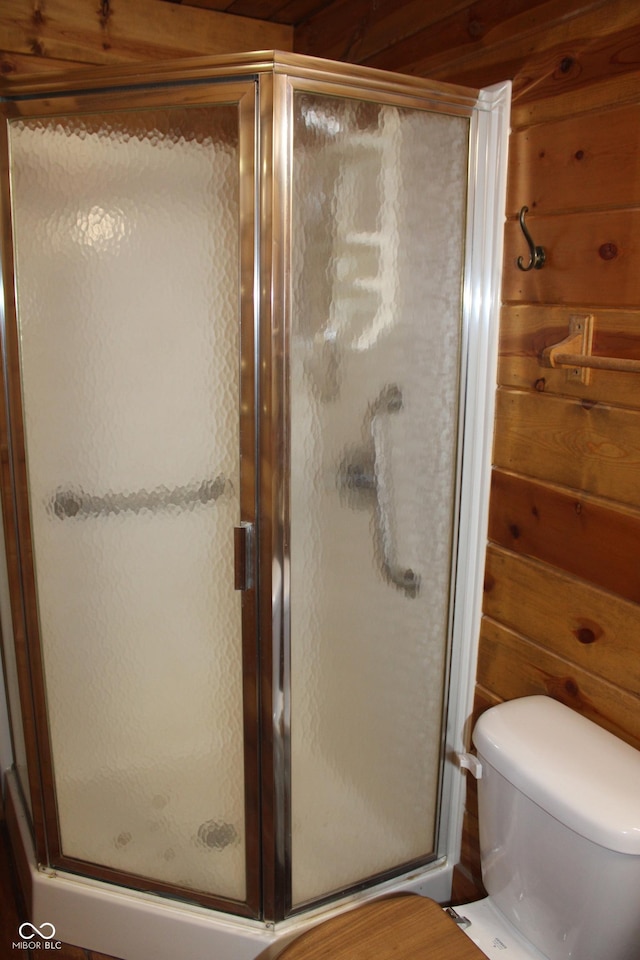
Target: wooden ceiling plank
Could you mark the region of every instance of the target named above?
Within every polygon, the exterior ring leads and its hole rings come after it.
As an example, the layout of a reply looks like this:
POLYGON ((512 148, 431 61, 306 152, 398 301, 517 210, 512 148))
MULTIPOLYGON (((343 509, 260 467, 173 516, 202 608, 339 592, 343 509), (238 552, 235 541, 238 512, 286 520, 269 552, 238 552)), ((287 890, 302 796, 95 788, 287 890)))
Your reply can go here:
MULTIPOLYGON (((524 11, 516 18, 496 23, 480 40, 471 45, 463 37, 455 16, 445 31, 443 23, 435 47, 432 41, 419 52, 418 36, 411 38, 413 48, 403 51, 406 65, 403 72, 450 81, 462 82, 461 77, 471 68, 476 76, 484 70, 495 71, 500 65, 518 62, 528 64, 534 56, 565 46, 567 55, 573 50, 580 51, 584 45, 593 43, 593 38, 611 36, 637 24, 638 15, 636 7, 629 4, 627 0, 599 0, 586 4, 581 0, 549 0, 536 8, 538 14, 535 18, 524 11)), ((393 70, 394 50, 397 57, 401 53, 397 47, 385 52, 383 65, 378 57, 371 58, 366 64, 393 70)), ((501 79, 512 79, 513 75, 503 71, 501 79)))
MULTIPOLYGON (((177 0, 184 5, 229 12, 229 14, 261 19, 267 21, 295 26, 310 16, 316 14, 327 6, 327 0, 177 0)), ((163 2, 176 2, 176 0, 163 0, 163 2)))
POLYGON ((254 18, 271 21, 278 10, 283 4, 277 0, 234 0, 227 8, 227 12, 230 14, 254 18))
POLYGON ((187 6, 221 12, 227 11, 233 2, 233 0, 162 0, 162 2, 168 2, 173 3, 177 2, 184 6, 187 6))
MULTIPOLYGON (((457 67, 451 77, 458 84, 480 87, 509 78, 513 80, 512 125, 544 122, 569 112, 585 112, 584 91, 589 88, 589 98, 603 99, 605 105, 616 101, 625 102, 638 98, 637 74, 640 69, 640 26, 603 39, 601 43, 589 37, 570 43, 561 43, 528 57, 523 56, 521 50, 515 51, 518 55, 489 64, 469 62, 463 67, 457 67), (621 92, 600 95, 602 84, 617 86, 621 92), (531 113, 526 113, 530 105, 531 113)), ((431 76, 449 80, 449 71, 433 69, 431 76)))
POLYGON ((287 23, 296 27, 312 16, 316 15, 330 4, 325 0, 287 0, 271 18, 275 22, 287 23))
MULTIPOLYGON (((352 61, 350 52, 354 44, 366 29, 372 6, 370 0, 334 0, 317 14, 307 19, 301 26, 296 28, 294 36, 294 48, 297 53, 331 59, 352 61)), ((388 5, 388 0, 381 0, 382 5, 388 5)))
MULTIPOLYGON (((581 23, 587 12, 595 13, 599 23, 609 22, 608 7, 625 5, 626 0, 541 0, 533 4, 524 0, 514 0, 507 9, 491 0, 480 0, 473 7, 474 19, 470 21, 466 12, 462 11, 447 17, 434 26, 420 31, 402 43, 368 59, 366 64, 384 69, 393 69, 392 64, 399 54, 405 59, 405 72, 422 74, 425 69, 445 72, 448 68, 458 69, 471 63, 478 66, 516 57, 528 56, 547 45, 572 37, 576 22, 581 23)), ((620 21, 625 19, 625 11, 618 11, 620 21)), ((627 3, 627 19, 633 19, 629 13, 627 3)))
POLYGON ((383 0, 376 4, 351 0, 336 0, 296 29, 295 46, 297 52, 326 57, 340 57, 347 51, 349 60, 360 63, 422 30, 434 25, 455 13, 469 7, 474 0, 451 0, 444 13, 442 0, 383 0))
MULTIPOLYGON (((365 32, 352 52, 362 64, 388 47, 393 45, 414 34, 418 25, 421 30, 426 30, 438 24, 443 18, 443 7, 442 0, 411 0, 401 6, 397 4, 391 4, 388 10, 377 8, 365 32)), ((471 6, 473 0, 451 0, 446 9, 447 16, 460 14, 471 6)))

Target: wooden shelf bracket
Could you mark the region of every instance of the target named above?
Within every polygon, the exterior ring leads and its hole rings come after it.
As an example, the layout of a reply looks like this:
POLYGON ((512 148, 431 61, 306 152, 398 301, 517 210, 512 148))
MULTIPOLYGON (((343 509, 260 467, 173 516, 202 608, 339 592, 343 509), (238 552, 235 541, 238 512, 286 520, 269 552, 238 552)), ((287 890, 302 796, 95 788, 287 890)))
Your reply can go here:
POLYGON ((545 348, 541 357, 541 364, 549 367, 568 366, 567 379, 588 384, 590 379, 590 366, 584 362, 593 359, 591 354, 593 334, 593 315, 570 315, 568 334, 562 341, 545 348))

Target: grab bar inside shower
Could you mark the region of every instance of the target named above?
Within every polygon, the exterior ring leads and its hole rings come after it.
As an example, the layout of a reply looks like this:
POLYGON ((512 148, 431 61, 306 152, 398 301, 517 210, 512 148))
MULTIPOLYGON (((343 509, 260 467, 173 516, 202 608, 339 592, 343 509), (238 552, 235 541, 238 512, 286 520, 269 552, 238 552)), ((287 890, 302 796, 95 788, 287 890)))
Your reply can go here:
POLYGON ((370 419, 370 427, 373 444, 373 469, 376 506, 377 537, 381 554, 383 572, 387 580, 404 591, 407 596, 416 598, 420 589, 420 576, 412 569, 399 562, 395 550, 395 539, 391 517, 392 497, 392 478, 389 472, 389 466, 391 451, 385 449, 383 418, 401 411, 403 407, 403 395, 401 389, 395 383, 383 389, 371 408, 370 419))
POLYGON ((51 513, 59 519, 73 518, 78 519, 120 514, 128 512, 138 514, 143 511, 156 512, 173 508, 187 509, 199 504, 205 504, 216 501, 224 492, 227 482, 224 476, 220 475, 215 478, 192 484, 177 486, 172 489, 160 486, 150 490, 140 490, 129 493, 108 493, 100 495, 89 494, 80 488, 70 488, 58 490, 51 499, 48 506, 51 513))
POLYGON ((394 534, 392 515, 393 499, 393 483, 390 467, 391 452, 387 447, 384 435, 384 419, 401 411, 403 407, 403 397, 401 389, 393 383, 384 388, 368 409, 365 427, 372 440, 367 445, 348 450, 341 464, 338 477, 338 487, 344 493, 348 493, 353 507, 369 501, 374 509, 374 544, 381 571, 386 581, 400 589, 409 597, 416 597, 420 590, 421 578, 413 569, 400 563, 396 555, 396 538, 394 534))

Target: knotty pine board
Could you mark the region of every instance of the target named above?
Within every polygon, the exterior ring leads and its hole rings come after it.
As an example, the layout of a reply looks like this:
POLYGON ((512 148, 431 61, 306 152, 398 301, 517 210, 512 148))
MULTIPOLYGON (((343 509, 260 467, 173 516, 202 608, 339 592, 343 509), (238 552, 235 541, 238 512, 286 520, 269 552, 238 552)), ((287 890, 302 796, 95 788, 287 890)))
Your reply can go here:
POLYGON ((604 590, 541 562, 503 549, 494 545, 489 546, 485 571, 484 611, 487 616, 540 645, 549 651, 640 697, 640 605, 621 599, 604 590))
POLYGON ((0 50, 12 53, 82 63, 107 63, 167 59, 178 56, 193 56, 270 49, 292 50, 293 32, 290 26, 155 0, 109 0, 106 17, 102 15, 101 3, 91 0, 3 0, 0 4, 0 50))
POLYGON ((563 658, 552 654, 540 646, 485 616, 482 622, 478 669, 478 683, 496 697, 506 700, 518 697, 542 694, 558 699, 636 748, 640 750, 640 697, 619 688, 563 658))
MULTIPOLYGON (((578 489, 594 496, 603 497, 634 509, 638 507, 640 487, 640 411, 579 399, 569 399, 538 392, 499 388, 496 397, 493 461, 496 466, 508 471, 514 471, 536 479, 578 489)), ((635 383, 637 376, 622 374, 635 383)))
POLYGON ((606 501, 591 497, 578 490, 570 490, 493 468, 489 520, 489 540, 516 553, 538 559, 635 603, 640 603, 640 510, 626 511, 606 501))
POLYGON ((640 390, 637 374, 597 370, 591 371, 590 382, 585 384, 567 377, 567 368, 550 368, 542 365, 540 358, 544 349, 557 343, 567 336, 570 318, 574 314, 590 314, 593 318, 594 335, 592 352, 597 355, 636 359, 640 359, 640 325, 637 310, 608 310, 600 308, 577 308, 539 304, 509 304, 503 306, 500 328, 498 382, 501 386, 531 389, 541 393, 570 397, 591 403, 604 402, 640 411, 640 390))

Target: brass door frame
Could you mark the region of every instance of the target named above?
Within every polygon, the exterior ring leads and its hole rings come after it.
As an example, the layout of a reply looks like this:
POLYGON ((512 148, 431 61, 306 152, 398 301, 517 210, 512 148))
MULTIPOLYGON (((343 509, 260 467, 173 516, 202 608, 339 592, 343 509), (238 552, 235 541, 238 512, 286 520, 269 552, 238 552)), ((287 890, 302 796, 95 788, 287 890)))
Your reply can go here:
POLYGON ((411 862, 374 877, 367 877, 345 890, 293 907, 291 889, 291 802, 290 798, 291 714, 289 674, 290 656, 290 591, 289 514, 291 468, 289 374, 291 315, 291 254, 293 131, 293 99, 298 91, 472 118, 477 102, 476 91, 371 71, 352 65, 339 65, 279 53, 273 76, 260 76, 260 87, 266 93, 263 120, 263 157, 270 157, 271 181, 263 183, 261 212, 264 276, 271 276, 271 288, 264 286, 261 306, 263 357, 270 357, 261 391, 261 437, 268 440, 260 460, 271 465, 268 482, 261 481, 261 503, 268 503, 273 522, 271 552, 265 548, 263 562, 277 574, 262 596, 261 623, 273 630, 269 661, 264 664, 263 679, 271 676, 271 684, 264 701, 270 705, 271 715, 264 717, 264 728, 273 727, 274 734, 271 754, 276 782, 269 787, 263 810, 273 815, 271 855, 265 854, 265 890, 269 911, 276 921, 299 914, 360 890, 364 886, 384 882, 435 860, 437 855, 411 862), (272 600, 271 623, 266 625, 267 601, 272 600))
POLYGON ((0 435, 6 454, 2 462, 2 496, 17 654, 20 660, 22 716, 28 753, 34 842, 38 863, 145 891, 150 890, 254 919, 261 916, 259 777, 257 630, 257 589, 255 582, 242 593, 242 636, 246 853, 246 899, 242 903, 65 856, 62 849, 56 802, 52 752, 47 719, 45 683, 34 564, 26 462, 11 218, 8 123, 19 117, 73 116, 159 107, 236 103, 239 111, 240 162, 239 233, 240 282, 239 299, 240 353, 240 394, 238 398, 240 450, 240 521, 256 525, 255 334, 257 323, 255 298, 256 234, 255 186, 256 90, 255 76, 216 83, 214 79, 159 89, 142 85, 126 90, 65 94, 41 99, 35 96, 5 102, 2 128, 1 193, 3 220, 3 270, 6 310, 3 327, 3 394, 0 415, 0 435))

